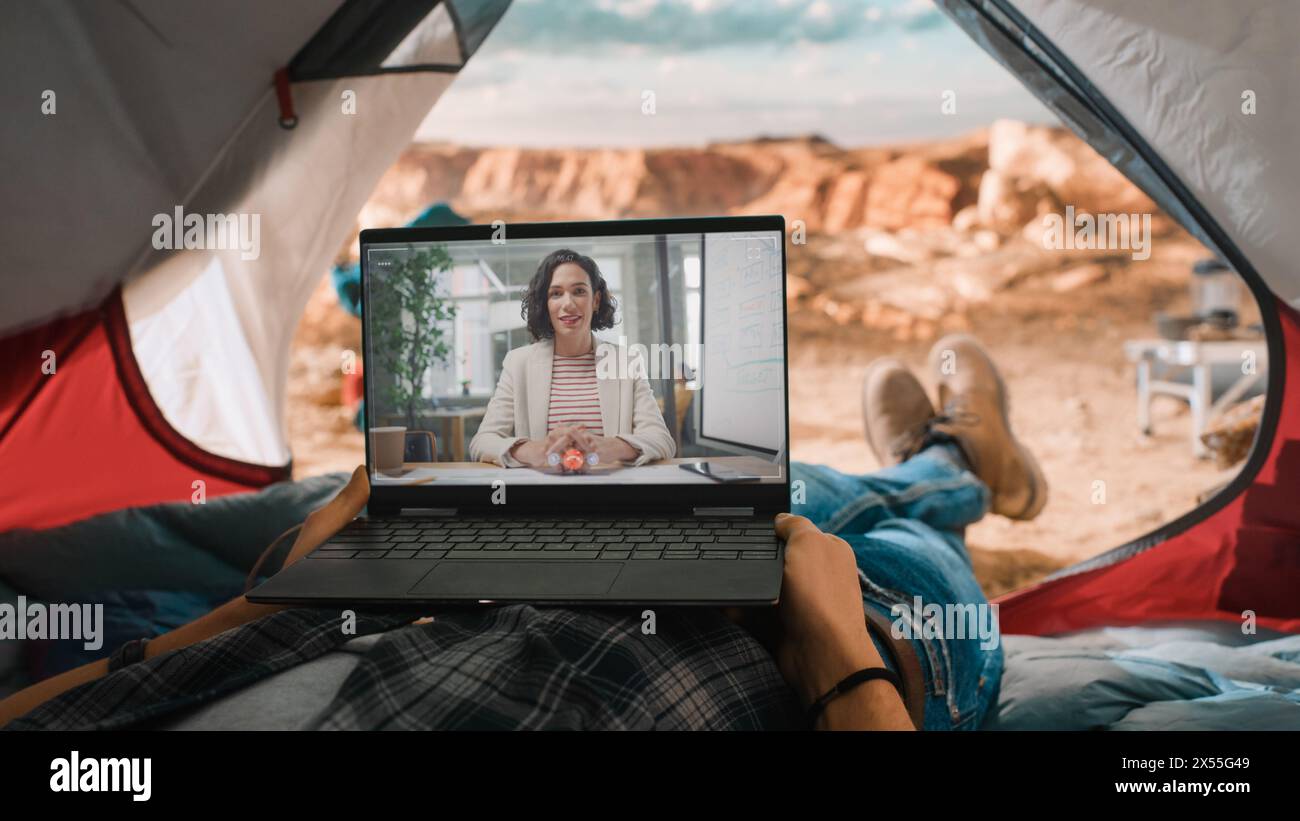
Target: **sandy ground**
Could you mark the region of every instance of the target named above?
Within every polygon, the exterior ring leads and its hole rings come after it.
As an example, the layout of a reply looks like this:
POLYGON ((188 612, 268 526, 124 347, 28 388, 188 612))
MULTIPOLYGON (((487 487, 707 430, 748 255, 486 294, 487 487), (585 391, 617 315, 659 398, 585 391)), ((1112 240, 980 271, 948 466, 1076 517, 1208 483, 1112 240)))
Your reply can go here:
MULTIPOLYGON (((1125 339, 1154 336, 1151 317, 1156 310, 1176 310, 1187 305, 1187 265, 1205 252, 1185 235, 1161 242, 1149 262, 1113 273, 1106 281, 1063 295, 1033 283, 1006 292, 967 316, 967 330, 985 342, 1009 385, 1013 428, 1037 455, 1050 482, 1050 502, 1036 521, 1019 523, 990 515, 968 530, 968 540, 982 568, 982 581, 990 592, 1013 589, 1059 567, 1119 546, 1194 508, 1199 494, 1229 479, 1236 471, 1221 472, 1212 462, 1193 458, 1190 443, 1191 420, 1186 404, 1170 398, 1156 398, 1152 408, 1154 435, 1142 436, 1136 421, 1135 371, 1121 349, 1125 339), (1096 481, 1104 482, 1104 502, 1093 501, 1096 481)), ((878 467, 865 441, 860 407, 862 371, 875 356, 891 355, 923 373, 932 340, 900 341, 892 335, 853 324, 838 326, 817 312, 807 311, 791 316, 792 457, 858 473, 878 467)))
MULTIPOLYGON (((1196 242, 1181 234, 1158 243, 1151 260, 1141 265, 1119 265, 1106 280, 1065 294, 1053 292, 1042 277, 1002 292, 995 300, 967 310, 958 324, 985 342, 1002 369, 1010 390, 1014 429, 1039 457, 1052 488, 1049 503, 1037 521, 1018 524, 990 515, 967 531, 977 570, 987 592, 995 594, 1020 587, 1060 567, 1120 545, 1195 507, 1198 495, 1232 476, 1193 456, 1189 444, 1190 416, 1183 402, 1159 398, 1153 407, 1154 435, 1144 437, 1137 428, 1133 367, 1122 353, 1123 340, 1153 336, 1152 313, 1186 307, 1189 263, 1204 253, 1196 242), (1105 503, 1093 502, 1096 481, 1104 482, 1105 503)), ((888 353, 921 370, 934 338, 900 340, 895 333, 854 322, 841 325, 801 302, 790 313, 792 458, 858 473, 877 467, 863 437, 860 406, 861 372, 874 357, 888 353)), ((351 468, 363 460, 363 441, 338 403, 342 351, 359 349, 359 323, 337 308, 327 280, 313 297, 295 340, 291 370, 288 417, 297 477, 351 468)), ((843 279, 858 263, 851 257, 824 264, 811 246, 804 266, 814 287, 828 286, 820 277, 843 279)))

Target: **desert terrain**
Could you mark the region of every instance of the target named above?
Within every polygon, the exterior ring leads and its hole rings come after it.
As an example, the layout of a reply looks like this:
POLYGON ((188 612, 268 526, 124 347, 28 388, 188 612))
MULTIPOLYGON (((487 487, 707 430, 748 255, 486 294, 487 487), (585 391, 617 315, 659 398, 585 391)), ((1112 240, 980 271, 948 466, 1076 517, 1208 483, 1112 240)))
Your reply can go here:
MULTIPOLYGON (((1143 436, 1137 427, 1134 366, 1124 356, 1124 340, 1155 337, 1154 312, 1188 310, 1190 266, 1208 252, 1087 146, 1062 130, 1001 121, 956 139, 896 146, 843 149, 815 136, 657 150, 530 149, 413 145, 385 175, 360 216, 357 228, 403 225, 433 202, 444 201, 473 221, 780 213, 794 231, 788 250, 792 458, 859 472, 876 468, 861 431, 861 372, 875 356, 892 355, 921 370, 932 343, 951 330, 972 333, 988 345, 1010 386, 1013 427, 1039 457, 1051 485, 1050 501, 1038 520, 1017 524, 991 515, 967 531, 978 575, 990 595, 1015 589, 1063 566, 1116 547, 1196 507, 1198 497, 1233 475, 1191 455, 1189 411, 1183 402, 1159 397, 1153 407, 1153 435, 1143 436), (1150 257, 1137 260, 1131 249, 1061 250, 1043 247, 1041 217, 1069 206, 1082 213, 1151 213, 1150 257)), ((296 476, 350 469, 363 459, 363 443, 340 399, 340 355, 360 347, 359 322, 340 310, 327 275, 310 301, 294 340, 287 415, 296 476)), ((340 260, 356 255, 355 235, 340 252, 340 260)))

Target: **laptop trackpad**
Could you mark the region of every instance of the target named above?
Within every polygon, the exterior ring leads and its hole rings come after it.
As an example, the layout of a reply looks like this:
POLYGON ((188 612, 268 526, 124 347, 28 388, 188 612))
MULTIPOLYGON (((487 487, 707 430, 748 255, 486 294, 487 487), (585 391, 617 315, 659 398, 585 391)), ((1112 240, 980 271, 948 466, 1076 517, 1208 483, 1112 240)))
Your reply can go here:
POLYGON ((622 567, 622 562, 592 562, 570 561, 544 562, 475 560, 471 561, 442 561, 408 592, 407 596, 421 598, 444 598, 517 599, 598 596, 608 592, 622 567))

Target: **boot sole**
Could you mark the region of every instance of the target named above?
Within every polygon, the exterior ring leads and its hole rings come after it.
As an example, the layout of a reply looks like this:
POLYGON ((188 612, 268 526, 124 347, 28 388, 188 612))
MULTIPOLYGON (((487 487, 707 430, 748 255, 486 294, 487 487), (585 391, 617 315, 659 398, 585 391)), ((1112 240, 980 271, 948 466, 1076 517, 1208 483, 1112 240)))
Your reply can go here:
POLYGON ((896 463, 889 454, 882 454, 881 450, 871 435, 871 426, 868 419, 866 396, 873 374, 887 365, 898 362, 898 360, 887 358, 879 358, 869 364, 864 374, 862 388, 860 392, 860 407, 864 430, 864 436, 870 449, 881 467, 889 467, 896 463))
MULTIPOLYGON (((999 407, 1003 427, 1029 477, 1029 500, 1020 511, 1009 512, 1000 508, 995 493, 992 506, 992 512, 1010 519, 1022 521, 1034 519, 1046 505, 1048 495, 1046 478, 1036 458, 1011 430, 1009 408, 1009 393, 999 369, 980 343, 972 337, 966 337, 987 362, 995 378, 999 394, 999 407)), ((937 372, 932 361, 930 367, 932 373, 937 372)))
POLYGON ((901 462, 891 453, 884 451, 872 436, 870 424, 868 418, 866 396, 874 374, 888 366, 897 366, 907 371, 907 367, 902 361, 892 357, 880 357, 870 363, 864 373, 862 388, 860 394, 860 407, 864 428, 864 436, 870 449, 881 467, 893 467, 901 462))

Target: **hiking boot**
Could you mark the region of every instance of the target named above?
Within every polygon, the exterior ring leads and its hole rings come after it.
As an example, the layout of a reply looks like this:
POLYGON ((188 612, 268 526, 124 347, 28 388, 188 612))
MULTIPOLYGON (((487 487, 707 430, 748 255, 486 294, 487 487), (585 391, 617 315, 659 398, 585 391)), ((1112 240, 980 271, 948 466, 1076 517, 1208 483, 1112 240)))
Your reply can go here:
POLYGON ((862 403, 866 440, 881 466, 893 466, 905 460, 919 450, 927 431, 927 425, 934 416, 934 410, 922 384, 904 364, 894 358, 878 358, 869 365, 864 375, 862 403))
POLYGON ((992 492, 992 512, 1017 520, 1029 520, 1037 516, 1047 501, 1048 491, 1047 482, 1036 459, 1011 431, 1006 387, 993 361, 977 340, 965 334, 953 334, 940 339, 931 349, 929 360, 930 373, 936 381, 939 415, 931 426, 932 433, 949 436, 956 440, 972 470, 992 492))

